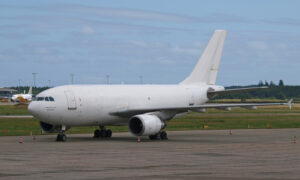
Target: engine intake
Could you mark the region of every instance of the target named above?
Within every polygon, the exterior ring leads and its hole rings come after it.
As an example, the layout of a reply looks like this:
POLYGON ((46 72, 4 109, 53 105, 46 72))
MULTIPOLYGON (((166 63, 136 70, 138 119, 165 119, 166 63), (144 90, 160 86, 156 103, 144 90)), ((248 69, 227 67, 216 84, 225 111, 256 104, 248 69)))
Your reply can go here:
POLYGON ((128 123, 129 129, 133 135, 137 136, 141 136, 154 135, 160 132, 160 130, 164 128, 165 127, 165 123, 160 120, 157 116, 153 115, 145 114, 140 114, 142 115, 137 115, 132 117, 129 121, 129 125, 128 123))

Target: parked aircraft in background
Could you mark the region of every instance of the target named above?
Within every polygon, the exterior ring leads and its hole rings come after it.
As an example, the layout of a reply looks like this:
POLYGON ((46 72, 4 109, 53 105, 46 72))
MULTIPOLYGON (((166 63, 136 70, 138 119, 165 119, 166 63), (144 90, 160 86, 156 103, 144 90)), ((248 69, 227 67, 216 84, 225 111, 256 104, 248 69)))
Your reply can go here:
POLYGON ((17 102, 28 102, 32 101, 32 86, 30 86, 30 87, 27 94, 26 94, 24 89, 24 94, 14 94, 11 98, 12 101, 17 102))
POLYGON ((183 81, 178 84, 172 85, 69 85, 52 88, 44 91, 37 95, 36 100, 30 103, 28 109, 31 114, 40 121, 40 125, 44 132, 58 132, 57 141, 66 141, 65 131, 73 126, 98 126, 101 128, 94 131, 94 137, 111 137, 112 133, 111 130, 106 130, 105 125, 113 126, 128 125, 129 129, 134 136, 149 136, 150 139, 167 139, 167 133, 163 130, 166 126, 166 122, 170 120, 176 115, 190 111, 203 112, 207 108, 216 108, 228 110, 234 107, 240 107, 254 109, 258 106, 277 105, 282 105, 288 103, 270 103, 214 104, 205 104, 208 100, 220 94, 252 90, 261 88, 246 88, 241 89, 225 90, 223 86, 215 85, 221 56, 226 33, 224 30, 216 30, 190 75, 183 81))

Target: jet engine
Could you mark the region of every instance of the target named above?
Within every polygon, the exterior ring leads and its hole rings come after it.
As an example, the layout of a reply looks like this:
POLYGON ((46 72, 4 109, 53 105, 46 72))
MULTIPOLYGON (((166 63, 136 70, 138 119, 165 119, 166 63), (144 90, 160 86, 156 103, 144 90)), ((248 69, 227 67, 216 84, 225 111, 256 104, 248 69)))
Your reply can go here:
POLYGON ((50 124, 40 121, 40 126, 43 131, 44 132, 51 133, 55 132, 59 132, 61 130, 61 126, 55 126, 51 124, 50 124))
POLYGON ((165 123, 160 120, 157 116, 148 114, 140 114, 142 115, 137 115, 132 117, 129 121, 129 125, 128 123, 129 129, 133 135, 137 136, 141 136, 154 135, 160 132, 160 130, 164 128, 165 127, 165 123))

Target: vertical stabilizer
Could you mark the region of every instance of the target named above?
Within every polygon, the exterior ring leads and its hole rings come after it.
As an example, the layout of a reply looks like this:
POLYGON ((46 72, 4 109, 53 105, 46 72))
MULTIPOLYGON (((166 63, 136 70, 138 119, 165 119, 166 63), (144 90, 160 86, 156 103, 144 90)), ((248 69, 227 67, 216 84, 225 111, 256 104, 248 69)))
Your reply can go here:
POLYGON ((28 94, 32 94, 32 86, 30 86, 28 93, 28 94))
POLYGON ((194 84, 204 83, 207 84, 214 85, 216 81, 219 65, 222 53, 226 32, 225 30, 216 30, 212 36, 201 56, 198 61, 191 74, 183 81, 179 84, 185 85, 194 84))

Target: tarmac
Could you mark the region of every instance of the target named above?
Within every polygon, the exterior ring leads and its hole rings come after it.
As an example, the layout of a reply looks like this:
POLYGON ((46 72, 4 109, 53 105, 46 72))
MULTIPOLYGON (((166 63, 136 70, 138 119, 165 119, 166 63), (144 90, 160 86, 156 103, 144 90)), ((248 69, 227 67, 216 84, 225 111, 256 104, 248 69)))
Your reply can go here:
POLYGON ((223 179, 227 180, 248 179, 300 179, 300 142, 294 142, 294 136, 300 137, 300 129, 270 129, 256 130, 249 129, 245 130, 232 130, 232 136, 228 130, 175 131, 168 132, 169 140, 151 141, 142 136, 140 144, 130 133, 114 133, 112 139, 94 139, 91 134, 68 135, 68 140, 64 142, 55 142, 56 135, 38 135, 34 141, 31 136, 24 136, 20 144, 20 136, 0 137, 0 179, 76 179, 191 179, 223 179))

